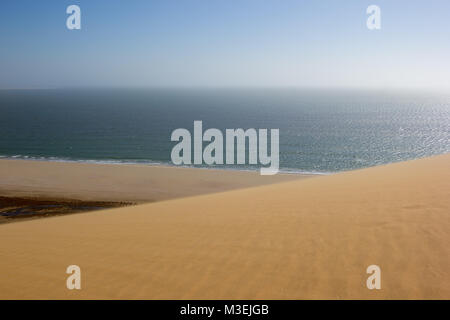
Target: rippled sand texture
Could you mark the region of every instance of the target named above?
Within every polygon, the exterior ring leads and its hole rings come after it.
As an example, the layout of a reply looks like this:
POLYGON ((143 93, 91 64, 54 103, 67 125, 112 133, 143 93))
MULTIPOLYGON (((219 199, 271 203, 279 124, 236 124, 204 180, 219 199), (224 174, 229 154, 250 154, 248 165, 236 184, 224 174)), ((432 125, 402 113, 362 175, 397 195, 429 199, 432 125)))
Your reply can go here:
POLYGON ((334 175, 172 200, 137 206, 17 223, 0 225, 0 298, 18 298, 45 299, 50 298, 127 299, 350 299, 406 298, 450 299, 450 154, 435 157, 360 170, 334 175), (72 264, 80 265, 82 274, 82 290, 66 290, 66 267, 72 264), (373 263, 381 267, 381 290, 367 290, 366 285, 366 268, 373 263))

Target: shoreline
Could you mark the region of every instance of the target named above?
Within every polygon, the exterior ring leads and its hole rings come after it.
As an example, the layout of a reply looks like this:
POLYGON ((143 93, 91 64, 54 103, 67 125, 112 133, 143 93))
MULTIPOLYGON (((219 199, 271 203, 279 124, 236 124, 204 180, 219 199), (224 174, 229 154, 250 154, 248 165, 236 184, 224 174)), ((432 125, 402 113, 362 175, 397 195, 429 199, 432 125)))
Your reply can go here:
MULTIPOLYGON (((259 173, 260 167, 255 165, 255 168, 245 167, 240 167, 236 165, 230 166, 218 166, 204 165, 200 166, 190 165, 175 165, 168 162, 161 162, 150 160, 143 160, 95 159, 76 159, 60 157, 39 157, 23 155, 15 155, 11 156, 7 155, 0 155, 0 160, 43 162, 47 163, 64 163, 85 164, 126 166, 130 165, 135 166, 141 166, 163 168, 176 168, 183 169, 206 170, 229 172, 240 172, 259 173)), ((423 155, 419 157, 402 159, 390 162, 376 164, 362 167, 358 167, 336 171, 311 171, 294 168, 279 167, 279 172, 275 175, 289 175, 312 176, 324 176, 337 174, 356 171, 398 163, 406 162, 435 157, 450 154, 450 152, 445 152, 443 153, 439 153, 427 155, 423 155)))
MULTIPOLYGON (((174 165, 169 163, 152 161, 153 160, 124 160, 102 159, 104 160, 96 159, 73 159, 53 157, 35 157, 18 155, 16 156, 8 156, 0 155, 0 160, 15 160, 32 161, 45 162, 68 163, 85 163, 90 164, 113 165, 142 165, 155 167, 196 169, 209 170, 231 171, 244 172, 259 172, 260 167, 254 168, 240 167, 236 166, 230 167, 223 166, 223 167, 206 166, 183 165, 174 165)), ((293 168, 279 168, 279 174, 308 175, 317 175, 317 176, 334 174, 345 171, 328 172, 310 171, 293 168)))

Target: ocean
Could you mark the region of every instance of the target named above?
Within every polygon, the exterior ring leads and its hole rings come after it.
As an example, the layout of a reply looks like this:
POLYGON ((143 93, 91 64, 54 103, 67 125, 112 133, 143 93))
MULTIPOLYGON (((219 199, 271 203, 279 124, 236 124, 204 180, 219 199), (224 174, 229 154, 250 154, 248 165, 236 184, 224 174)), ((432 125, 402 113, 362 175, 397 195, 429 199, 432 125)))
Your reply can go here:
MULTIPOLYGON (((446 153, 450 151, 450 92, 444 93, 401 90, 299 89, 212 89, 65 89, 43 90, 0 90, 0 157, 56 161, 78 161, 108 163, 140 163, 152 165, 171 165, 170 154, 175 142, 170 141, 171 132, 178 128, 185 128, 192 132, 194 120, 203 120, 203 129, 216 128, 223 130, 230 128, 280 129, 280 169, 285 172, 326 174, 446 153)), ((242 170, 259 170, 260 165, 227 167, 242 170)))

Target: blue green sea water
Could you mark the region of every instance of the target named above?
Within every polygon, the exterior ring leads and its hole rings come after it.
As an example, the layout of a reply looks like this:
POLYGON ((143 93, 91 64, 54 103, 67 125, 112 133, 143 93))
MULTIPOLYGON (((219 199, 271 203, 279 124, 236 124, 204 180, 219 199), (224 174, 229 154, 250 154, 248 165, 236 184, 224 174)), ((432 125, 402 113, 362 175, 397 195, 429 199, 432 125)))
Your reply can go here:
MULTIPOLYGON (((450 92, 440 92, 405 90, 297 89, 286 88, 231 89, 65 89, 43 90, 0 90, 0 157, 42 160, 47 161, 77 161, 115 163, 171 164, 170 153, 176 142, 170 141, 171 132, 178 128, 186 128, 192 132, 194 120, 202 120, 204 129, 250 128, 263 129, 276 128, 280 130, 280 170, 288 172, 328 173, 356 169, 450 152, 450 92)), ((260 165, 232 167, 232 169, 258 170, 260 165)))

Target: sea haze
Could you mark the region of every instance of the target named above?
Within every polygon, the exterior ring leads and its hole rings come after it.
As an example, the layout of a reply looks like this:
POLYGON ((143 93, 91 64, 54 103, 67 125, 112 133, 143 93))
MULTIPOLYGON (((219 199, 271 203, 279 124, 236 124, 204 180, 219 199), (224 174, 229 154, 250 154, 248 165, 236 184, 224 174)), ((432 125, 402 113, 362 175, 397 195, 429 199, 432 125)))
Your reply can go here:
MULTIPOLYGON (((192 132, 194 120, 203 120, 203 129, 216 128, 223 130, 235 128, 280 129, 280 167, 281 171, 327 173, 354 169, 450 152, 450 93, 439 93, 412 91, 386 91, 303 89, 85 89, 58 90, 0 90, 0 157, 47 160, 144 163, 155 164, 170 164, 170 152, 175 143, 170 141, 171 132, 177 128, 185 128, 192 132)), ((259 165, 232 167, 236 169, 259 169, 259 165)))

